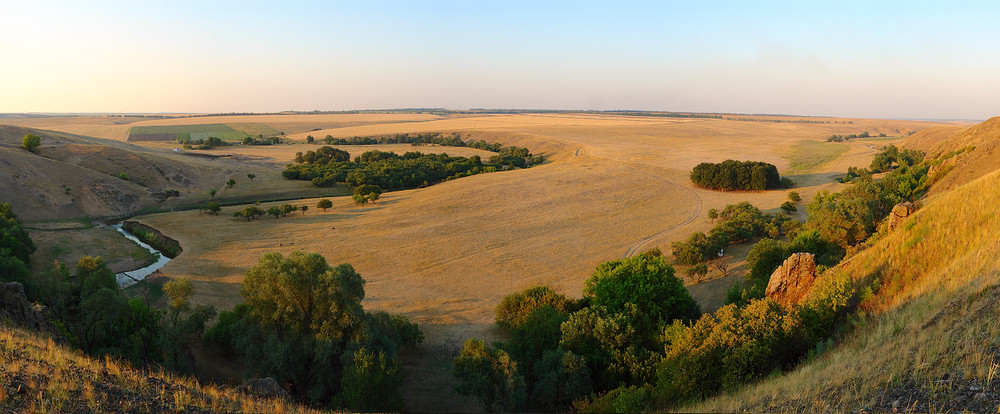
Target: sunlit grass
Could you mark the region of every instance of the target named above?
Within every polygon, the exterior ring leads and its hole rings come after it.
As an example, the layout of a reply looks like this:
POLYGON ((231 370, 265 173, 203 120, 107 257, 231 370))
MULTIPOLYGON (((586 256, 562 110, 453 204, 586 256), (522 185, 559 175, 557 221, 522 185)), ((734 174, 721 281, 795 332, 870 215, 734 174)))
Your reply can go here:
POLYGON ((802 140, 792 147, 792 151, 788 157, 790 164, 789 169, 785 174, 794 174, 811 172, 818 167, 826 163, 833 161, 845 153, 851 147, 847 144, 843 143, 832 143, 809 140, 802 140))
POLYGON ((834 349, 779 378, 763 381, 732 393, 716 397, 694 406, 684 407, 682 411, 853 410, 877 403, 879 393, 908 380, 936 395, 948 398, 939 380, 946 374, 994 384, 1000 369, 1000 320, 994 317, 1000 310, 1000 244, 1000 206, 994 201, 1000 198, 1000 174, 996 172, 929 200, 908 222, 836 268, 860 280, 873 274, 881 279, 881 286, 874 298, 863 306, 868 314, 855 322, 854 328, 834 349))
POLYGON ((288 402, 257 398, 238 393, 234 390, 199 384, 194 378, 178 376, 160 371, 151 372, 134 368, 126 362, 111 357, 90 358, 37 334, 0 324, 0 412, 119 412, 123 411, 164 412, 185 412, 203 410, 215 412, 316 412, 309 408, 288 402))

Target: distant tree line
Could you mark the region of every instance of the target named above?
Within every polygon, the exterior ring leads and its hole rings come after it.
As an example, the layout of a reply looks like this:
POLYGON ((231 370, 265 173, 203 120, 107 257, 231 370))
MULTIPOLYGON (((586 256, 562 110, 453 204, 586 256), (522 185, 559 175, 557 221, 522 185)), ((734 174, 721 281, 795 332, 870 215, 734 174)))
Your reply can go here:
POLYGON ((178 138, 177 142, 183 145, 183 149, 211 149, 218 147, 231 145, 230 143, 217 137, 211 136, 205 139, 178 138))
MULTIPOLYGON (((833 134, 825 140, 828 142, 841 142, 848 141, 852 139, 863 138, 867 138, 871 137, 868 131, 865 131, 860 134, 840 135, 833 134)), ((877 137, 885 137, 888 136, 884 133, 880 133, 877 137)))
POLYGON ((322 147, 318 150, 296 155, 295 160, 300 164, 290 165, 282 173, 286 179, 308 180, 318 187, 328 187, 338 182, 346 183, 354 187, 365 185, 373 185, 386 190, 394 190, 423 187, 443 181, 481 173, 486 173, 516 167, 530 167, 542 161, 542 157, 534 157, 526 149, 518 147, 504 147, 499 154, 490 158, 490 163, 483 163, 479 156, 466 157, 453 157, 446 154, 426 154, 419 152, 407 152, 400 156, 392 152, 368 151, 352 160, 346 159, 350 156, 344 151, 330 147, 322 147))
POLYGON ((699 186, 712 189, 723 190, 761 191, 771 188, 788 188, 795 184, 787 178, 781 178, 775 166, 769 163, 754 161, 743 161, 727 160, 720 163, 702 163, 695 166, 690 175, 691 182, 699 186))

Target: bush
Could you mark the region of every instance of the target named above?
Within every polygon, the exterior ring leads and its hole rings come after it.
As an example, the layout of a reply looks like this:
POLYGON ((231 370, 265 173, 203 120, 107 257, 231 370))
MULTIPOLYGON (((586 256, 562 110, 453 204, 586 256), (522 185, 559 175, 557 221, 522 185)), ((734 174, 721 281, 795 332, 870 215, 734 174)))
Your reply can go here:
POLYGON ((22 142, 22 147, 30 152, 37 154, 38 152, 38 148, 41 143, 41 137, 37 135, 33 134, 28 134, 23 137, 22 142))
POLYGON ((473 396, 479 400, 489 412, 509 412, 525 398, 525 386, 523 377, 517 372, 517 365, 506 352, 488 347, 483 341, 476 339, 467 339, 458 357, 453 360, 452 375, 458 382, 455 391, 462 395, 473 396))

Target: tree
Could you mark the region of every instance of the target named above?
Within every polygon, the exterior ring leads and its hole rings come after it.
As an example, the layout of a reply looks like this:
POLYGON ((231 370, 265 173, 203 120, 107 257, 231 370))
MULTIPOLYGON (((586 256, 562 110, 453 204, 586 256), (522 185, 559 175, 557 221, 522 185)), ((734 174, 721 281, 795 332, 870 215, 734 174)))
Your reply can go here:
POLYGON ((306 138, 306 142, 309 143, 314 143, 315 139, 313 136, 309 135, 306 138))
POLYGON ((504 297, 495 309, 495 322, 501 327, 508 329, 520 329, 527 319, 535 310, 545 306, 550 306, 557 311, 567 313, 573 308, 573 302, 565 296, 557 293, 548 287, 539 286, 525 289, 523 292, 511 294, 504 297))
POLYGON ((247 176, 250 181, 254 181, 253 180, 256 176, 256 175, 252 173, 248 173, 247 176))
POLYGON ((397 390, 403 380, 400 371, 400 364, 398 360, 388 358, 385 352, 374 353, 363 348, 353 352, 351 364, 345 367, 342 382, 341 398, 347 409, 356 412, 399 412, 403 407, 402 399, 397 390))
POLYGON ((788 214, 790 214, 793 212, 797 211, 797 207, 790 201, 786 201, 779 207, 788 214))
POLYGON ((319 254, 294 251, 287 258, 278 253, 266 253, 246 274, 240 292, 244 302, 231 311, 220 314, 218 323, 206 336, 210 342, 218 344, 240 356, 249 370, 249 375, 274 377, 279 383, 289 384, 289 392, 317 403, 329 403, 339 391, 339 402, 357 402, 357 392, 377 390, 374 394, 392 402, 399 380, 398 363, 395 358, 398 346, 414 346, 423 339, 418 328, 404 317, 381 312, 374 314, 365 313, 361 305, 365 295, 363 278, 347 263, 331 268, 319 254), (366 351, 355 356, 353 352, 362 349, 366 351), (386 356, 383 364, 381 357, 375 357, 380 353, 386 356), (348 383, 341 381, 346 376, 348 383))
POLYGON ((668 323, 675 319, 693 319, 698 317, 700 313, 697 303, 693 300, 681 281, 674 274, 674 269, 665 262, 662 257, 650 256, 637 256, 630 258, 607 262, 600 265, 585 283, 584 296, 592 298, 592 303, 605 308, 611 312, 623 312, 627 303, 631 303, 637 307, 639 314, 649 317, 654 324, 668 323))
POLYGON ((788 194, 788 200, 794 203, 797 203, 801 201, 801 197, 799 193, 796 191, 790 191, 788 194))
POLYGON ((270 206, 266 211, 267 214, 274 216, 274 218, 278 218, 282 213, 282 209, 277 206, 270 206))
POLYGON ((713 209, 708 210, 707 215, 708 218, 714 222, 719 217, 718 210, 713 208, 713 209))
POLYGON ((210 202, 205 208, 205 210, 209 212, 209 214, 214 215, 218 215, 221 210, 221 206, 219 203, 215 202, 210 202))
POLYGON ((216 189, 212 189, 208 192, 210 193, 210 197, 213 198, 217 194, 217 190, 216 189))
POLYGON ((483 341, 476 339, 467 339, 458 357, 453 360, 452 375, 459 384, 454 388, 459 394, 476 397, 489 412, 510 412, 525 396, 525 387, 524 378, 517 371, 517 363, 511 359, 505 351, 488 347, 483 341))
POLYGON ((286 216, 291 213, 300 209, 296 206, 289 204, 282 204, 280 207, 281 212, 282 216, 286 216))
POLYGON ((235 187, 236 181, 233 179, 229 179, 226 183, 227 187, 231 189, 234 185, 235 187))
POLYGON ((41 143, 41 137, 37 135, 33 134, 28 134, 23 137, 22 142, 22 147, 30 152, 37 154, 38 152, 38 148, 41 143))
POLYGON ((199 343, 204 332, 206 323, 215 316, 216 310, 213 306, 198 305, 192 308, 190 301, 193 291, 193 285, 189 279, 184 278, 169 281, 163 285, 163 290, 168 298, 168 310, 161 323, 162 328, 161 343, 165 365, 169 368, 176 371, 189 374, 195 372, 195 359, 191 349, 199 343))
POLYGON ((333 205, 331 200, 326 199, 320 199, 317 204, 317 208, 323 209, 324 212, 333 205))
POLYGON ((299 205, 299 209, 302 213, 304 217, 305 212, 307 211, 309 207, 306 205, 301 205, 300 207, 299 205))
POLYGON ((712 263, 713 267, 720 272, 722 278, 728 277, 730 270, 731 265, 730 261, 728 257, 723 257, 716 260, 712 263))
POLYGON ((268 212, 255 205, 246 207, 233 213, 233 217, 240 217, 245 219, 249 222, 267 213, 268 212))
POLYGON ((359 186, 355 187, 353 197, 354 201, 358 204, 364 204, 372 201, 373 205, 383 191, 381 187, 371 184, 364 184, 359 186))
POLYGON ((699 283, 704 276, 707 275, 708 269, 707 265, 704 263, 699 263, 695 265, 688 268, 685 272, 689 278, 691 278, 695 283, 699 283))
POLYGON ((29 270, 31 263, 31 255, 36 251, 36 247, 18 217, 13 211, 12 204, 3 201, 0 205, 0 281, 28 282, 29 276, 29 270))

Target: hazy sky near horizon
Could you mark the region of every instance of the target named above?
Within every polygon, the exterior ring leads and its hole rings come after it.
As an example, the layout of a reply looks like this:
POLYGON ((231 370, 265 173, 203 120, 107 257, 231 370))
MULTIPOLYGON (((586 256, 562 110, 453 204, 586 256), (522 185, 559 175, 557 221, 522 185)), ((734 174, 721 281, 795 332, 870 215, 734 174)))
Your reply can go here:
POLYGON ((1000 114, 999 2, 751 1, 383 1, 327 2, 215 0, 197 1, 0 1, 0 112, 251 112, 439 107, 444 108, 621 109, 819 115, 883 118, 946 118, 981 119, 1000 114))

